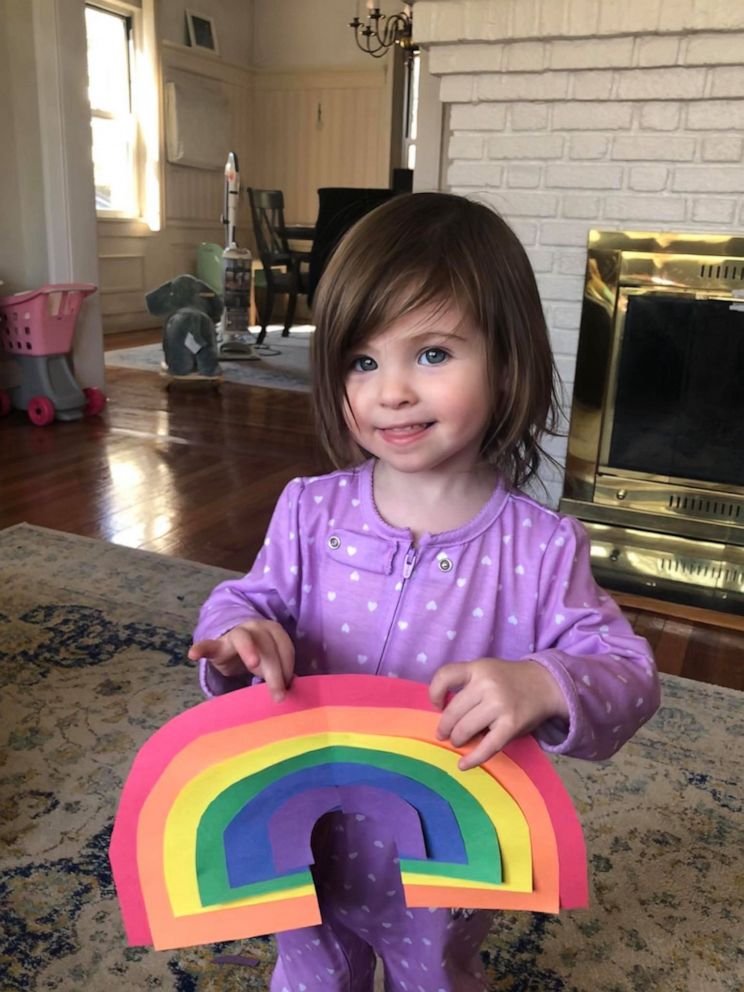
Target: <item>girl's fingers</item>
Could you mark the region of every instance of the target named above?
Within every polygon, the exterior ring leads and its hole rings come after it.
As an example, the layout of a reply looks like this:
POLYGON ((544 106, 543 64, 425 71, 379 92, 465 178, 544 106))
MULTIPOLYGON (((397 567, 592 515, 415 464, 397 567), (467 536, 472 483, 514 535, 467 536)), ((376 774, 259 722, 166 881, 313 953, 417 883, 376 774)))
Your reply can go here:
POLYGON ((441 709, 443 708, 447 692, 452 689, 457 680, 456 675, 456 665, 452 663, 443 664, 434 674, 429 685, 429 697, 434 706, 441 709))
MULTIPOLYGON (((278 646, 279 636, 274 633, 281 628, 266 625, 251 630, 241 629, 236 632, 236 646, 243 662, 250 671, 264 680, 273 699, 278 702, 284 698, 289 678, 285 670, 291 663, 287 656, 283 662, 281 650, 278 646)), ((294 659, 292 654, 290 673, 293 668, 294 659)), ((287 653, 284 647, 285 657, 287 653)))
POLYGON ((438 708, 443 709, 449 693, 454 692, 463 686, 469 678, 466 666, 462 663, 447 663, 437 670, 431 680, 429 688, 430 701, 438 708))
MULTIPOLYGON (((451 738, 455 727, 476 707, 482 702, 480 696, 474 692, 472 686, 467 686, 450 698, 442 713, 437 729, 437 734, 441 740, 451 738)), ((453 742, 459 745, 465 741, 453 742)))
POLYGON ((204 657, 212 661, 219 661, 221 658, 228 657, 231 652, 226 650, 222 639, 206 639, 193 644, 189 650, 187 655, 190 660, 197 661, 204 657))
POLYGON ((466 709, 455 721, 451 727, 447 736, 455 747, 461 747, 465 745, 477 735, 489 729, 494 721, 494 714, 481 704, 477 703, 466 709))
POLYGON ((500 731, 496 727, 483 736, 469 752, 461 757, 458 763, 459 770, 465 771, 477 766, 486 761, 501 750, 507 742, 500 731))
POLYGON ((277 626, 268 628, 268 632, 274 644, 274 649, 279 662, 284 688, 288 688, 292 680, 294 672, 295 651, 294 646, 290 638, 282 628, 277 626))
POLYGON ((274 701, 282 700, 294 674, 294 646, 288 635, 278 624, 263 623, 252 627, 238 626, 221 638, 204 640, 194 643, 187 654, 193 662, 205 657, 222 675, 237 676, 245 672, 263 679, 274 701))
POLYGON ((247 630, 241 627, 237 627, 232 632, 233 652, 237 654, 244 665, 251 673, 255 673, 262 661, 261 643, 256 631, 247 630))

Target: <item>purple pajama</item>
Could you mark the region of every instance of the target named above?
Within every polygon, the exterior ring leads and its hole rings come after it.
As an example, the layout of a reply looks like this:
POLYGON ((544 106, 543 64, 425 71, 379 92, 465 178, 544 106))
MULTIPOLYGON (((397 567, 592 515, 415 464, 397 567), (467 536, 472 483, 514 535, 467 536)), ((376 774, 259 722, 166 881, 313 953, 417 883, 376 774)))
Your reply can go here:
POLYGON ((279 959, 271 984, 271 992, 300 992, 304 989, 328 992, 371 992, 376 953, 384 960, 388 992, 482 992, 484 987, 478 950, 487 933, 494 913, 483 911, 462 915, 447 909, 407 909, 403 899, 400 872, 395 849, 383 824, 363 817, 334 813, 322 819, 315 831, 313 845, 316 862, 313 872, 324 924, 277 934, 279 959))
MULTIPOLYGON (((215 638, 245 620, 266 618, 281 623, 295 645, 295 675, 358 673, 428 682, 441 664, 487 658, 532 659, 550 670, 567 700, 569 721, 551 720, 536 728, 535 737, 546 751, 597 760, 611 757, 655 711, 660 700, 657 674, 647 641, 635 635, 614 601, 597 586, 591 574, 587 536, 580 524, 498 484, 482 512, 461 527, 439 534, 425 534, 414 544, 410 531, 389 525, 376 511, 373 489, 373 461, 317 478, 293 480, 281 494, 262 548, 247 576, 220 583, 203 606, 194 639, 215 638)), ((479 989, 477 948, 488 929, 489 912, 453 918, 450 911, 407 911, 401 898, 399 870, 391 862, 390 840, 369 824, 345 819, 345 830, 319 840, 317 879, 325 926, 279 935, 280 958, 272 992, 322 988, 365 992, 372 978, 373 948, 386 960, 389 990, 406 992, 467 992, 479 989)), ((202 659, 199 678, 207 696, 246 685, 247 679, 225 679, 202 659)))

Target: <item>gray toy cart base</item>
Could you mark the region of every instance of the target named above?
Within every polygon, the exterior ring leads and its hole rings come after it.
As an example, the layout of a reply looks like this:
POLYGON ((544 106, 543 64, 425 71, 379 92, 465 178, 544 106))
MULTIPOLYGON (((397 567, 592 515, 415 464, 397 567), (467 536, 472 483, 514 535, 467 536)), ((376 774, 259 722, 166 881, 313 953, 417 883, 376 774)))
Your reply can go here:
POLYGON ((81 388, 73 375, 70 354, 77 317, 84 298, 97 290, 93 284, 49 284, 36 290, 0 297, 0 347, 16 361, 20 382, 6 390, 0 390, 0 413, 6 414, 11 407, 26 410, 30 420, 37 426, 43 426, 55 420, 69 421, 99 414, 105 406, 106 398, 102 390, 95 387, 81 388))

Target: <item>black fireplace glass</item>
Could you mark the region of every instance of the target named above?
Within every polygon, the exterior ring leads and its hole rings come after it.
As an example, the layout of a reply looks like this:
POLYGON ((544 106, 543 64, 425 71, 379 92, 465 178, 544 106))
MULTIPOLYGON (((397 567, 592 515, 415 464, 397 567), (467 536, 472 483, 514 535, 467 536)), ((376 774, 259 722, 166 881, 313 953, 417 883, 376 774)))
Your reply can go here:
POLYGON ((619 362, 615 407, 609 454, 609 467, 678 478, 744 486, 744 313, 736 308, 744 304, 729 300, 697 299, 693 296, 629 295, 619 362))

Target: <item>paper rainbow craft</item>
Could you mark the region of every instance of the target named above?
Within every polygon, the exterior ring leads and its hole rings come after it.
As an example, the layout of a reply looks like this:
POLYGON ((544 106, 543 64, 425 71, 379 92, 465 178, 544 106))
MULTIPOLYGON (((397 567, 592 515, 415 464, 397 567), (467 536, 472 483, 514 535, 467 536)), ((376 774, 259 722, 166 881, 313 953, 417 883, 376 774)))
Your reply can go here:
POLYGON ((581 829, 570 799, 552 765, 531 737, 515 740, 483 766, 462 773, 456 766, 461 750, 435 738, 439 714, 430 704, 426 685, 366 675, 298 677, 282 704, 273 702, 262 684, 204 702, 170 721, 147 741, 136 757, 123 791, 110 846, 111 863, 129 944, 166 949, 240 938, 319 923, 320 915, 312 881, 310 837, 315 821, 328 810, 340 810, 381 818, 396 840, 407 906, 520 909, 550 912, 587 905, 586 861, 581 829))

